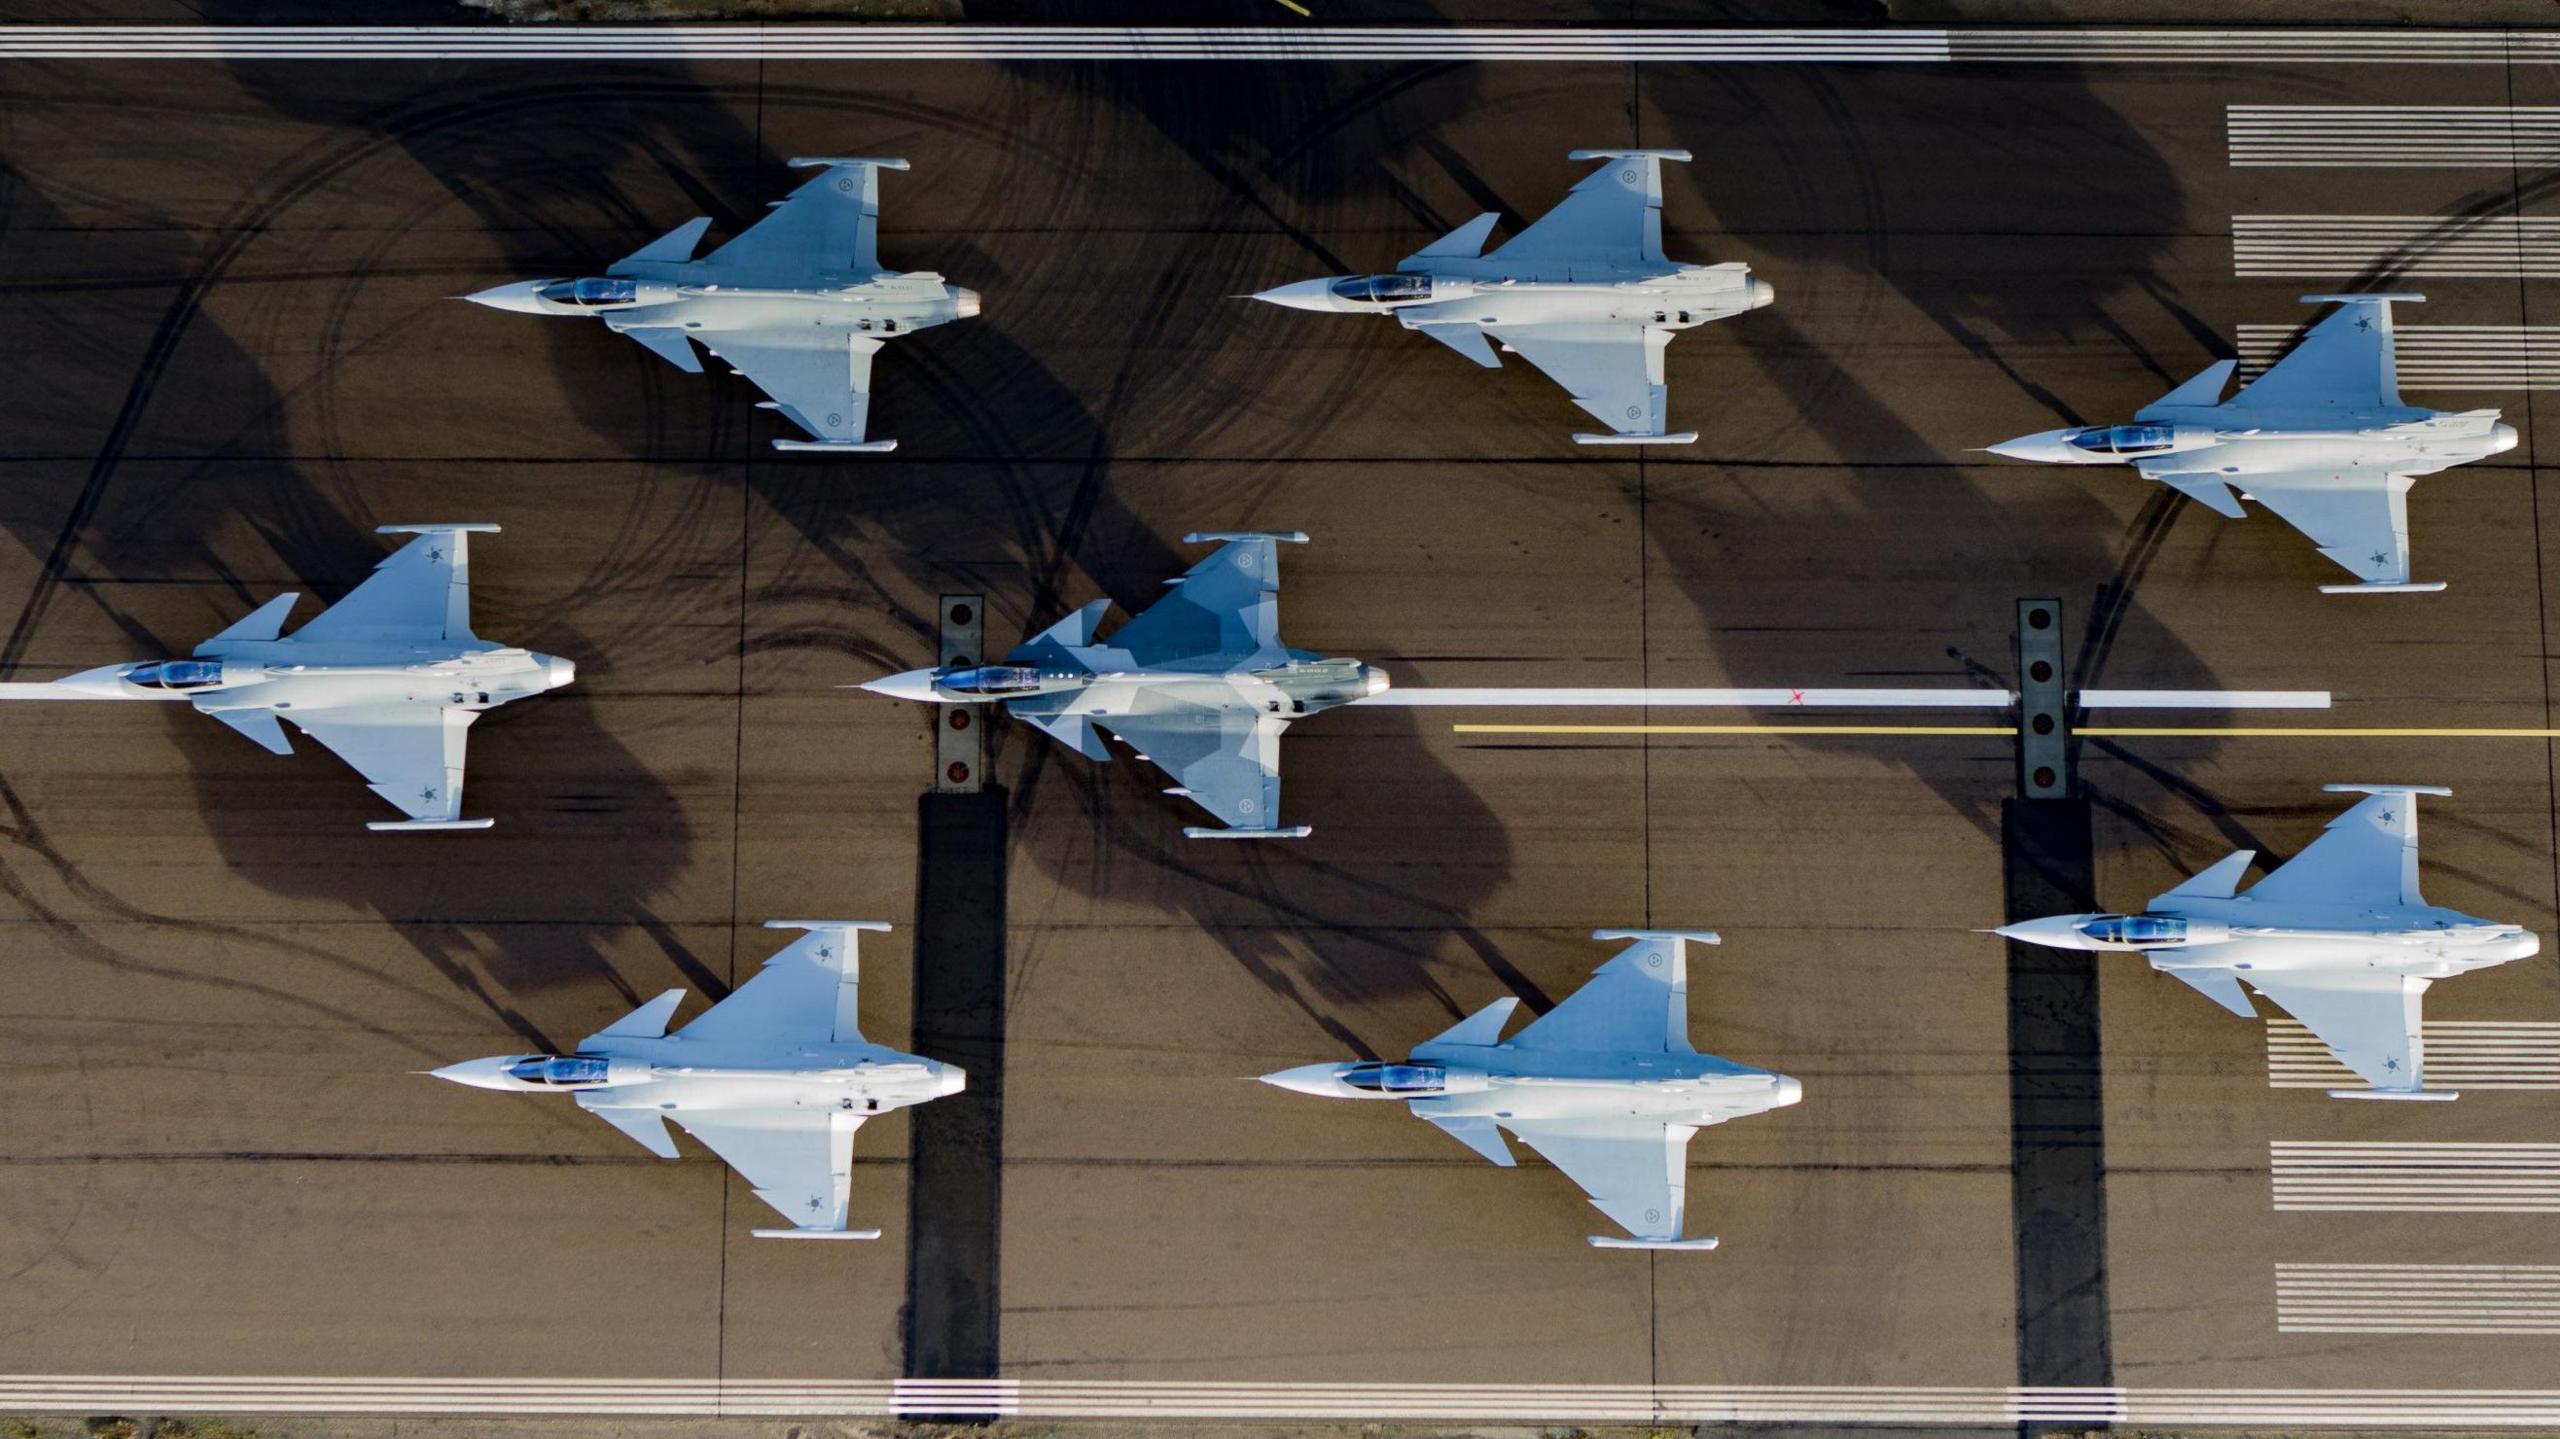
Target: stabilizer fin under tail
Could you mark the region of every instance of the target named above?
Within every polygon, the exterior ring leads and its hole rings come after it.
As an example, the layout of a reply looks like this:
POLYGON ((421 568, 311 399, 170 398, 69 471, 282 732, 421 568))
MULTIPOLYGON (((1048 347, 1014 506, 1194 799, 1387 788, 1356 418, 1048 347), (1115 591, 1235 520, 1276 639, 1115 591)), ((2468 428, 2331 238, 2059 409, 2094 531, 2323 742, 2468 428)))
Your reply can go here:
POLYGON ((1091 720, 1081 715, 1015 715, 1020 719, 1032 725, 1088 759, 1096 761, 1108 761, 1110 756, 1108 749, 1091 720))
POLYGON ((2218 969, 2191 969, 2179 968, 2165 971, 2240 1017, 2255 1019, 2259 1016, 2233 971, 2218 969))
POLYGON ((1498 213, 1488 212, 1480 214, 1399 263, 1399 272, 1428 267, 1420 263, 1435 260, 1471 260, 1479 258, 1485 243, 1499 219, 1498 213))
POLYGON ((678 368, 689 373, 703 374, 704 368, 692 342, 681 328, 670 326, 625 328, 619 332, 650 350, 678 368))
POLYGON ((2256 855, 2255 850, 2243 849, 2235 851, 2153 900, 2152 907, 2162 907, 2165 901, 2173 899, 2230 899, 2236 894, 2238 886, 2256 855))
POLYGON ((1436 1126, 1497 1166, 1516 1167, 1517 1161, 1493 1119, 1481 1116, 1425 1116, 1436 1126))
POLYGON ((1417 1058, 1426 1052, 1447 1046, 1491 1047, 1500 1043, 1501 1032, 1520 1002, 1517 997, 1507 996, 1486 1005, 1413 1051, 1417 1058))
POLYGON ((1484 368, 1500 369, 1501 362, 1482 328, 1472 323, 1420 324, 1413 328, 1452 349, 1484 368))
POLYGON ((298 592, 287 592, 273 598, 245 617, 198 645, 193 652, 198 656, 205 656, 222 646, 243 643, 273 642, 280 638, 283 625, 299 597, 298 592))
POLYGON ((588 1045, 600 1040, 624 1039, 651 1040, 664 1038, 668 1024, 687 991, 681 989, 671 989, 660 994, 589 1038, 588 1045))
POLYGON ((654 264, 681 265, 691 262, 695 250, 712 223, 710 217, 696 217, 675 228, 619 261, 608 272, 619 275, 627 266, 654 264))
POLYGON ((2238 360, 2226 359, 2210 365, 2157 400, 2136 413, 2135 420, 2152 420, 2154 410, 2216 407, 2236 372, 2238 360))
POLYGON ((2246 512, 2229 482, 2217 475, 2197 473, 2175 473, 2154 476, 2161 482, 2228 518, 2245 518, 2246 512))
POLYGON ((271 710, 258 709, 254 710, 211 710, 214 717, 272 753, 286 755, 293 754, 293 747, 275 712, 271 710))

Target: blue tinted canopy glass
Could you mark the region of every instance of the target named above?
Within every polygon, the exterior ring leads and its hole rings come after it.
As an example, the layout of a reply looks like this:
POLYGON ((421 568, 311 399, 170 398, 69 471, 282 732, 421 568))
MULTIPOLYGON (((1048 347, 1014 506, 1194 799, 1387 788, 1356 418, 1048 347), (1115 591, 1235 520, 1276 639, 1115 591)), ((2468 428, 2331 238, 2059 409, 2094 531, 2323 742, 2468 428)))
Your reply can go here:
POLYGON ((536 1056, 527 1058, 509 1067, 509 1076, 523 1082, 558 1085, 571 1085, 601 1083, 607 1078, 608 1060, 581 1056, 549 1057, 536 1056))
POLYGON ((184 660, 152 663, 128 672, 126 678, 129 683, 144 687, 179 690, 205 687, 219 682, 223 673, 219 661, 184 660))
POLYGON ((2092 429, 2073 436, 2070 441, 2073 446, 2093 453, 2132 454, 2166 450, 2174 444, 2174 428, 2163 425, 2119 425, 2100 430, 2092 429))
POLYGON ((1429 276, 1396 274, 1348 277, 1334 281, 1329 288, 1335 296, 1348 300, 1363 302, 1392 302, 1428 298, 1430 290, 1429 276))
POLYGON ((1438 1092, 1446 1088, 1446 1070, 1441 1066, 1420 1064, 1364 1063, 1353 1066, 1341 1075, 1342 1082, 1353 1087, 1388 1094, 1424 1094, 1438 1092))
POLYGON ((603 278, 590 278, 571 281, 560 281, 544 286, 537 292, 541 298, 557 303, 592 306, 629 303, 636 301, 636 282, 629 279, 603 278))
POLYGON ((977 666, 950 671, 938 680, 939 687, 950 692, 983 694, 1019 693, 1036 689, 1040 679, 1039 670, 1028 666, 977 666))
POLYGON ((2188 926, 2184 918, 2158 915, 2133 915, 2129 916, 2105 916, 2080 927, 2083 934, 2099 942, 2137 945, 2178 942, 2185 939, 2188 926))

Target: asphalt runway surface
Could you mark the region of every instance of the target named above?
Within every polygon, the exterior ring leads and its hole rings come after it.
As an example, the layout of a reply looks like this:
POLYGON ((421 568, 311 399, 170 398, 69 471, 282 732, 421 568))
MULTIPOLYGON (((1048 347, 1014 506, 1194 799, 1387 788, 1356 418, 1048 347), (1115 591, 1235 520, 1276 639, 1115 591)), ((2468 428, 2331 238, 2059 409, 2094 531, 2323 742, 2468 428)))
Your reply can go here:
MULTIPOLYGON (((2332 689, 2338 725, 2551 727, 2550 561, 2538 520, 2540 392, 2411 388, 2415 403, 2505 410, 2519 449, 2418 483, 2411 508, 2420 598, 2323 598, 2337 572, 2272 517, 2229 522, 2114 470, 2055 471, 1968 452, 2033 429, 2121 419, 2319 290, 2424 289, 2403 326, 2560 325, 2542 278, 2398 274, 2415 250, 2236 275, 2237 216, 2560 217, 2549 165, 2234 167, 2226 105, 2560 105, 2549 71, 2499 65, 2027 65, 382 63, 0 62, 0 654, 13 681, 185 650, 278 591, 334 600, 388 549, 375 524, 474 519, 478 632, 577 660, 579 683, 477 726, 465 812, 498 821, 480 835, 368 835, 386 809, 325 752, 278 760, 180 707, 14 706, 0 717, 1 1373, 861 1377, 906 1375, 911 1115, 861 1132, 852 1221, 888 1228, 877 1245, 756 1244, 762 1206, 698 1145, 667 1164, 569 1106, 439 1085, 413 1072, 477 1055, 572 1044, 664 987, 720 995, 776 947, 770 916, 892 919, 864 954, 867 1035, 910 1043, 919 805, 932 773, 931 713, 841 688, 933 659, 938 595, 982 593, 1001 645, 1100 595, 1139 608, 1195 557, 1187 530, 1306 529, 1282 558, 1287 642, 1384 664, 1401 685, 1906 685, 2004 682, 2016 599, 2060 598, 2079 685, 2332 689), (907 156, 883 187, 882 257, 983 292, 983 316, 901 340, 877 361, 872 426, 894 456, 786 457, 743 380, 685 375, 599 327, 496 313, 448 298, 509 279, 589 273, 697 213, 730 235, 793 184, 792 154, 907 156), (1312 275, 1382 269, 1483 209, 1534 218, 1583 174, 1568 147, 1690 147, 1666 173, 1669 253, 1753 265, 1777 304, 1685 335, 1669 351, 1676 449, 1577 450, 1578 410, 1523 364, 1490 375, 1385 322, 1287 312, 1233 297, 1312 275)), ((1344 710, 1291 732, 1283 804, 1305 843, 1198 845, 1152 769, 1084 763, 1020 726, 990 735, 1009 825, 996 1371, 1015 1378, 1911 1386, 2055 1382, 2021 1303, 2009 962, 2000 941, 2013 746, 1999 737, 1466 737, 1446 711, 1344 710), (1803 1079, 1803 1105, 1701 1133, 1689 1155, 1690 1230, 1723 1236, 1715 1255, 1594 1252, 1604 1222, 1544 1164, 1496 1170, 1391 1106, 1327 1105, 1250 1081, 1285 1065, 1405 1051, 1500 995, 1547 1008, 1609 954, 1594 927, 1713 926, 1690 981, 1698 1047, 1803 1079)), ((2059 1364, 2098 1383, 2163 1387, 2547 1386, 2550 1333, 2305 1333, 2279 1322, 2279 1265, 2560 1266, 2549 1214, 2464 1208, 2450 1191, 2382 1214, 2277 1210, 2282 1144, 2560 1141, 2552 1090, 2476 1090, 2454 1105, 2349 1105, 2269 1083, 2268 1034, 2121 955, 2096 964, 2095 1079, 2105 1321, 2059 1364)), ((2341 807, 2326 781, 2450 784, 2422 813, 2430 900, 2551 933, 2558 904, 2552 748, 2521 740, 2198 738, 2083 742, 2099 902, 2129 908, 2236 846, 2289 856, 2341 807)), ((2551 954, 2436 987, 2429 1021, 2560 1021, 2551 954)))

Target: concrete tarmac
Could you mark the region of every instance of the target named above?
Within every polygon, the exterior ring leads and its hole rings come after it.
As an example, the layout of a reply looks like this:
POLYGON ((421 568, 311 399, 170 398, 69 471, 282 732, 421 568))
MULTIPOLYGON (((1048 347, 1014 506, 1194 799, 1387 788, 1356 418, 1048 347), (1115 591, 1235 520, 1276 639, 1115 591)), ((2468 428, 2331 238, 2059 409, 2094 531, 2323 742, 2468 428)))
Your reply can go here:
MULTIPOLYGON (((2522 447, 2418 484, 2410 509, 2422 599, 2323 598, 2331 567, 2275 519, 2228 521, 2109 470, 2051 471, 1969 452, 2029 430, 2123 418, 2316 290, 2423 288, 2403 325, 2558 324, 2538 281, 2337 272, 2235 279, 2235 215, 2553 213, 2546 170, 2231 168, 2226 104, 2552 104, 2549 78, 2498 66, 908 65, 748 64, 0 64, 0 564, 10 680, 185 650, 277 591, 334 600, 387 549, 379 522, 496 520, 473 554, 479 632, 577 659, 579 684, 476 727, 465 812, 498 821, 483 835, 368 835, 386 810, 325 752, 275 759, 182 708, 12 707, 0 732, 0 1275, 0 1372, 807 1377, 903 1374, 909 1118, 862 1130, 852 1208, 880 1245, 758 1245, 753 1195, 699 1147, 667 1164, 569 1107, 439 1085, 413 1072, 480 1054, 569 1045, 667 986, 716 998, 777 946, 762 919, 827 914, 900 923, 864 946, 866 1033, 908 1044, 918 794, 931 777, 930 713, 839 688, 932 659, 937 595, 980 592, 1001 645, 1100 595, 1139 608, 1195 557, 1186 530, 1306 529, 1282 558, 1287 641, 1384 664, 1402 685, 1968 684, 2005 674, 2016 598, 2060 596, 2081 685, 2333 689, 2342 726, 2550 725, 2552 567, 2538 518, 2540 395, 2411 391, 2439 408, 2503 407, 2522 447), (699 212, 730 235, 795 182, 784 157, 888 153, 881 255, 985 293, 982 317, 901 340, 877 361, 871 427, 900 451, 841 462, 769 451, 781 429, 742 380, 684 375, 598 327, 494 313, 449 298, 505 279, 589 273, 699 212), (1669 252, 1755 266, 1777 305, 1683 335, 1668 362, 1681 449, 1576 450, 1583 415, 1523 364, 1489 375, 1382 321, 1283 312, 1235 296, 1312 275, 1384 268, 1483 209, 1534 217, 1581 176, 1568 147, 1689 146, 1666 174, 1669 252)), ((1446 713, 1352 709, 1306 722, 1287 740, 1286 845, 1196 845, 1157 774, 996 725, 992 776, 1012 795, 999 1371, 1035 1378, 2003 1386, 2020 1377, 2005 953, 2000 808, 2015 779, 2003 738, 1464 737, 1446 713), (1713 1256, 1594 1252, 1605 1223, 1554 1170, 1492 1168, 1390 1106, 1327 1105, 1250 1082, 1283 1065, 1405 1051, 1502 994, 1550 1006, 1607 956, 1595 927, 1714 926, 1727 942, 1692 961, 1697 1045, 1804 1079, 1805 1103, 1697 1138, 1687 1200, 1713 1256)), ((2551 1094, 2475 1092, 2453 1106, 2345 1105, 2268 1085, 2262 1030, 2120 956, 2100 963, 2111 1376, 2120 1385, 2547 1385, 2548 1339, 2280 1334, 2276 1263, 2560 1264, 2548 1220, 2528 1213, 2276 1213, 2271 1141, 2551 1141, 2551 1094)), ((2553 750, 2526 740, 2087 740, 2100 898, 2129 907, 2237 846, 2289 856, 2339 807, 2324 781, 2449 783, 2422 811, 2429 899, 2550 933, 2555 923, 2553 750)), ((2436 988, 2430 1019, 2560 1020, 2550 955, 2436 988)))

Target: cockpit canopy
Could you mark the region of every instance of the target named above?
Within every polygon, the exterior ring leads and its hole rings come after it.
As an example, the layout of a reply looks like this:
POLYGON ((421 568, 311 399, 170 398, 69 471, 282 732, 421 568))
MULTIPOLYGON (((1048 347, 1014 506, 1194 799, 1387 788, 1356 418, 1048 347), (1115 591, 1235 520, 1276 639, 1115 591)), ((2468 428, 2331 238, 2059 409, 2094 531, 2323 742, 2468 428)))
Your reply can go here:
POLYGON ((607 1077, 609 1061, 605 1059, 579 1056, 563 1057, 531 1056, 512 1065, 507 1070, 509 1077, 527 1083, 566 1086, 602 1083, 607 1077))
POLYGON ((2179 943, 2187 939, 2188 923, 2181 917, 2145 914, 2104 916, 2079 926, 2081 933, 2100 943, 2135 945, 2179 943))
POLYGON ((938 678, 936 686, 947 691, 977 694, 1000 694, 1029 692, 1038 688, 1041 674, 1034 666, 986 665, 953 670, 938 678))
POLYGON ((1381 303, 1428 299, 1431 287, 1430 277, 1421 275, 1392 274, 1348 277, 1331 282, 1330 291, 1336 297, 1354 302, 1381 303))
POLYGON ((637 283, 630 279, 608 278, 589 278, 558 281, 543 286, 536 292, 539 298, 556 303, 583 306, 596 306, 631 303, 637 299, 637 283))
POLYGON ((2175 432, 2173 426, 2137 424, 2087 430, 2071 437, 2069 444, 2093 453, 2124 455, 2149 453, 2169 450, 2174 446, 2175 432))
POLYGON ((189 690, 202 688, 219 683, 222 677, 222 666, 218 661, 175 660, 146 664, 128 672, 125 676, 127 682, 141 687, 174 690, 189 690))
POLYGON ((1384 1094, 1428 1094, 1442 1092, 1446 1087, 1446 1070, 1442 1066, 1425 1064, 1403 1064, 1370 1062, 1355 1065, 1340 1074, 1340 1081, 1352 1087, 1384 1094))

